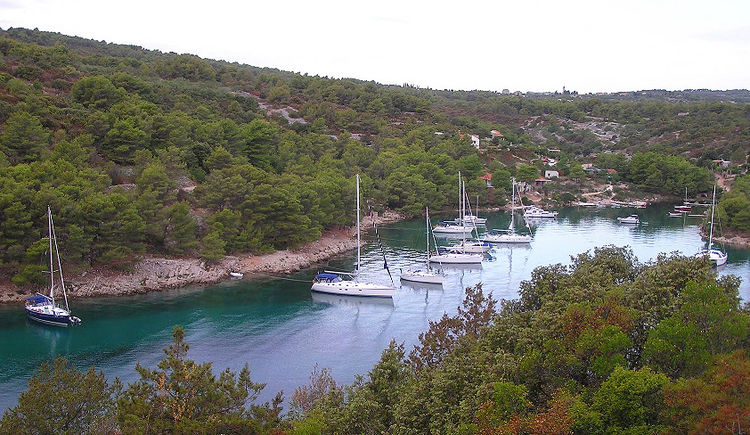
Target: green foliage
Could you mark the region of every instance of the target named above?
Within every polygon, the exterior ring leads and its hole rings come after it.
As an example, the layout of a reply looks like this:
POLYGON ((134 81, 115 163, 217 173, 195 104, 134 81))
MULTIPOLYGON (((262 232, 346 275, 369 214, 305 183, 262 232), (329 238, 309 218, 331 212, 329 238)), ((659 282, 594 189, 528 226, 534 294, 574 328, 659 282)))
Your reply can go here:
POLYGON ((90 76, 82 79, 76 82, 72 88, 72 96, 74 101, 88 107, 95 109, 106 109, 117 103, 123 99, 125 92, 117 89, 107 77, 101 76, 90 76))
POLYGON ((539 170, 536 166, 524 164, 521 164, 516 171, 516 177, 518 181, 528 183, 533 183, 535 179, 539 177, 539 170))
POLYGON ((226 252, 225 248, 226 244, 222 238, 219 229, 215 231, 211 231, 203 237, 201 249, 199 254, 201 258, 208 263, 213 263, 222 259, 226 252))
POLYGON ((708 190, 712 184, 712 179, 708 170, 704 168, 698 168, 681 157, 669 156, 652 152, 646 153, 637 153, 632 157, 625 176, 627 180, 639 185, 646 190, 669 193, 676 195, 684 194, 685 188, 692 192, 703 192, 708 190))
POLYGON ((48 145, 50 134, 42 125, 37 117, 27 112, 20 111, 11 115, 4 125, 0 134, 0 150, 4 153, 11 163, 31 162, 39 158, 41 150, 48 145))
POLYGON ((717 211, 720 222, 730 228, 746 232, 750 232, 750 174, 737 178, 732 186, 731 190, 723 195, 720 200, 717 207, 717 211))
POLYGON ((218 377, 214 375, 210 363, 198 364, 186 358, 189 347, 184 340, 184 329, 175 326, 173 334, 173 343, 164 350, 166 356, 158 363, 158 369, 151 370, 138 364, 136 368, 141 379, 128 386, 118 399, 117 418, 120 428, 126 433, 192 433, 197 432, 222 433, 262 433, 266 425, 277 423, 279 410, 276 400, 273 406, 252 404, 265 385, 252 382, 247 364, 238 374, 227 369, 221 372, 218 377))
POLYGON ((647 368, 643 368, 633 371, 618 367, 614 370, 594 396, 592 400, 592 408, 601 414, 601 418, 604 426, 614 433, 627 430, 634 431, 654 431, 661 422, 660 413, 664 406, 662 390, 669 382, 667 377, 662 374, 656 373, 647 368))
MULTIPOLYGON (((479 289, 467 289, 467 298, 456 317, 445 315, 439 322, 432 322, 405 362, 389 357, 391 373, 401 373, 391 385, 393 416, 383 412, 372 394, 376 384, 362 378, 349 387, 325 390, 307 411, 294 418, 328 433, 347 433, 345 428, 356 427, 356 433, 381 432, 402 434, 505 433, 639 433, 687 432, 707 425, 709 421, 742 421, 745 396, 740 392, 746 377, 744 360, 720 356, 747 347, 749 315, 739 307, 736 278, 716 278, 715 272, 699 258, 661 255, 652 263, 640 264, 628 248, 605 247, 573 257, 571 266, 553 265, 534 269, 531 280, 522 283, 520 300, 503 302, 499 313, 479 289), (684 423, 680 419, 697 408, 680 394, 688 386, 712 391, 701 404, 699 417, 684 423), (673 381, 668 376, 701 376, 704 383, 673 381), (729 376, 720 378, 714 364, 733 364, 729 376), (686 328, 687 332, 672 333, 676 327, 686 328), (714 404, 721 404, 723 411, 715 412, 714 404)), ((390 397, 379 390, 378 397, 390 397)))
POLYGON ((121 387, 118 379, 110 386, 102 372, 96 372, 93 367, 85 372, 79 371, 60 356, 51 363, 45 361, 28 381, 28 389, 20 395, 16 406, 7 410, 0 421, 0 432, 20 434, 56 433, 65 434, 104 433, 112 433, 116 430, 114 406, 116 397, 121 387))

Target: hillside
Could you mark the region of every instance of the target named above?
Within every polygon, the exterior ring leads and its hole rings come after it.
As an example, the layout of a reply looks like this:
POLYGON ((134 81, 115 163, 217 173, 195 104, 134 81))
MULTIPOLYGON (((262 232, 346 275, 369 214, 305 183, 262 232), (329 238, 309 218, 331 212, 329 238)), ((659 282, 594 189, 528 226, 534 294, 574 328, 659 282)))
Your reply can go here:
MULTIPOLYGON (((468 194, 489 205, 504 205, 511 175, 531 182, 553 160, 565 180, 608 182, 607 178, 582 172, 581 164, 589 162, 617 171, 619 181, 628 182, 634 191, 622 195, 650 192, 680 195, 686 185, 695 193, 708 190, 719 158, 731 163, 729 172, 745 172, 750 125, 750 105, 710 100, 711 92, 701 92, 697 102, 671 94, 659 100, 574 95, 518 96, 486 92, 456 92, 389 86, 353 79, 330 79, 170 53, 25 29, 9 29, 0 33, 0 274, 20 286, 35 285, 42 279, 45 205, 52 205, 64 254, 74 275, 101 264, 126 270, 140 254, 194 258, 213 263, 232 253, 260 254, 295 247, 319 238, 323 231, 352 224, 353 174, 362 173, 364 195, 373 211, 396 209, 408 216, 421 213, 426 205, 438 210, 452 207, 458 171, 466 175, 468 194), (480 177, 489 172, 494 176, 491 189, 480 177), (480 138, 478 149, 472 146, 471 134, 480 138)), ((580 184, 562 183, 541 196, 565 204, 580 193, 580 184)))

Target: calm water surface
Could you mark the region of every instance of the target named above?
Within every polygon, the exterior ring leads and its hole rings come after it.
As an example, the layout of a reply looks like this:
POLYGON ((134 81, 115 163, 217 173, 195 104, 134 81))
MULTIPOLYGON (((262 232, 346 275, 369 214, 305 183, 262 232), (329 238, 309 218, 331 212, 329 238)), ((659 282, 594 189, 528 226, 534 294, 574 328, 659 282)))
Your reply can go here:
MULTIPOLYGON (((702 244, 698 233, 699 218, 671 219, 665 216, 670 207, 653 207, 637 212, 649 225, 631 226, 618 224, 616 217, 631 214, 633 209, 571 209, 562 211, 556 220, 544 221, 533 228, 534 238, 530 246, 497 246, 480 268, 450 268, 443 288, 416 288, 398 284, 399 269, 424 260, 424 221, 419 219, 396 224, 380 229, 389 265, 398 289, 392 301, 311 295, 310 282, 318 268, 285 277, 303 282, 265 278, 229 282, 215 286, 183 289, 137 296, 72 300, 72 307, 84 324, 68 330, 35 324, 25 319, 22 304, 0 306, 0 410, 14 406, 30 375, 41 362, 62 355, 81 368, 94 365, 110 378, 119 377, 126 383, 136 379, 135 363, 154 368, 170 341, 174 324, 186 327, 186 339, 191 347, 189 356, 197 361, 212 361, 216 372, 228 367, 236 371, 249 364, 254 381, 268 383, 261 399, 268 400, 281 390, 288 397, 298 385, 306 384, 315 365, 331 368, 336 380, 349 384, 356 374, 367 374, 392 338, 411 349, 430 321, 439 319, 446 312, 452 316, 464 298, 464 289, 479 282, 498 299, 516 298, 518 286, 536 267, 556 263, 570 264, 570 256, 603 245, 630 246, 641 261, 647 261, 662 252, 696 253, 702 244)), ((740 293, 744 301, 750 301, 750 251, 729 249, 729 262, 718 273, 743 277, 740 293)), ((379 252, 370 245, 363 252, 362 278, 384 283, 390 281, 379 252)), ((351 270, 357 253, 350 253, 319 267, 351 270)), ((489 214, 488 228, 506 228, 510 219, 506 213, 489 214)))

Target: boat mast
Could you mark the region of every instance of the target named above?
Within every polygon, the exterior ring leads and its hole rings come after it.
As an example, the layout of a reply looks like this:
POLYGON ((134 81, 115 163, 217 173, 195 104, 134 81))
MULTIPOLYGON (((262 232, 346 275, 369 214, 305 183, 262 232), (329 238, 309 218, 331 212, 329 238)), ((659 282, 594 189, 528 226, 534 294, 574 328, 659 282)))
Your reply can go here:
POLYGON ((430 229, 429 214, 428 208, 426 205, 426 266, 429 271, 430 266, 429 262, 430 254, 430 241, 429 237, 430 233, 430 229))
POLYGON ((463 197, 462 190, 461 173, 459 170, 458 175, 458 185, 459 207, 459 220, 461 225, 463 226, 463 197))
POLYGON ((48 204, 48 232, 49 250, 50 284, 50 293, 49 295, 52 302, 52 306, 55 307, 54 296, 54 264, 52 246, 52 222, 51 209, 48 204))
POLYGON ((510 214, 511 216, 509 227, 508 229, 512 232, 514 228, 514 218, 515 196, 515 179, 513 176, 512 181, 512 201, 510 214))
POLYGON ((359 174, 356 174, 356 214, 357 236, 357 261, 355 271, 357 276, 358 275, 360 267, 361 245, 360 240, 360 194, 359 189, 360 181, 359 174))
POLYGON ((54 247, 57 260, 58 269, 60 280, 60 284, 64 298, 65 306, 66 311, 70 312, 67 297, 65 289, 59 250, 56 239, 56 233, 53 220, 52 219, 50 211, 50 217, 52 233, 52 238, 54 242, 54 247))
POLYGON ((713 188, 712 207, 711 212, 710 231, 708 248, 709 252, 712 248, 712 240, 713 228, 714 220, 715 198, 716 186, 715 184, 713 188))

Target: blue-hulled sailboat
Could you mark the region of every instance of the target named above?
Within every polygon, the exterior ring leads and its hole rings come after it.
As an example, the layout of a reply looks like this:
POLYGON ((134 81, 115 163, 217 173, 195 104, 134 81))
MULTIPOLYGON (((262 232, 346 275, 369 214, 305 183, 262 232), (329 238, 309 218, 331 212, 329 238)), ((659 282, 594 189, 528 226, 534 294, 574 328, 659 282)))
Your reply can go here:
POLYGON ((25 305, 25 310, 29 319, 45 324, 49 325, 66 327, 72 324, 80 323, 81 319, 72 315, 68 305, 59 253, 51 210, 49 205, 47 211, 48 218, 50 282, 50 288, 49 295, 38 294, 27 299, 25 305), (59 288, 63 296, 64 306, 55 300, 55 291, 58 284, 56 280, 57 273, 59 284, 59 288), (57 270, 54 269, 56 264, 57 270))

